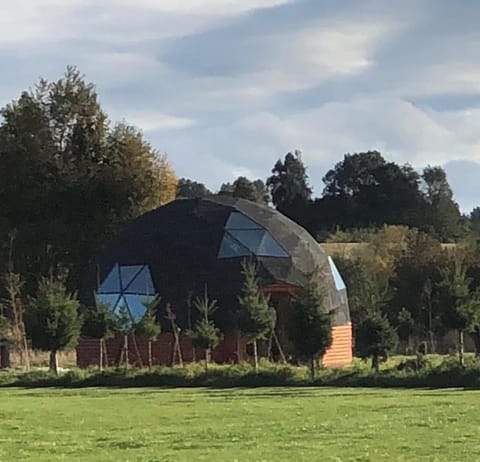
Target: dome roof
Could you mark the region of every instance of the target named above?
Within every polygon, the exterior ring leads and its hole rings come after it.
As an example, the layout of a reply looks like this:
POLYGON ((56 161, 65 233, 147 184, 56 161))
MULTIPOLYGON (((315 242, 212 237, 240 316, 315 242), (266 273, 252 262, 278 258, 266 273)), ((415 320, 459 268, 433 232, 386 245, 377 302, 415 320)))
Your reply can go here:
POLYGON ((307 231, 277 211, 269 207, 244 200, 222 196, 215 196, 204 199, 179 199, 144 215, 134 220, 104 252, 96 258, 87 277, 82 298, 85 303, 92 303, 94 294, 101 300, 117 308, 122 304, 126 305, 134 318, 142 316, 143 306, 138 297, 150 298, 159 293, 164 303, 170 303, 176 314, 180 326, 187 327, 191 310, 189 300, 203 293, 206 286, 210 297, 218 300, 222 315, 218 315, 219 326, 223 328, 232 327, 232 313, 242 286, 241 264, 244 259, 252 259, 258 263, 260 281, 263 286, 280 283, 296 286, 304 285, 307 275, 313 274, 327 292, 331 310, 335 308, 339 274, 332 271, 332 264, 323 250, 307 231))

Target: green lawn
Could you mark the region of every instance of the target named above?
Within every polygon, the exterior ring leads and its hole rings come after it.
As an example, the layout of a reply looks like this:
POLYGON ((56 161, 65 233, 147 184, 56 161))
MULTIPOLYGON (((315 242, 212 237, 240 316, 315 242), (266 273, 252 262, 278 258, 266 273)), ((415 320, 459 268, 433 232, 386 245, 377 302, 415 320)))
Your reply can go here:
POLYGON ((173 390, 145 389, 103 389, 72 390, 48 389, 0 389, 0 462, 34 461, 39 462, 68 461, 128 462, 193 461, 225 462, 284 461, 449 461, 480 461, 480 415, 478 411, 480 391, 443 390, 439 391, 371 389, 271 388, 240 390, 177 389, 173 390))

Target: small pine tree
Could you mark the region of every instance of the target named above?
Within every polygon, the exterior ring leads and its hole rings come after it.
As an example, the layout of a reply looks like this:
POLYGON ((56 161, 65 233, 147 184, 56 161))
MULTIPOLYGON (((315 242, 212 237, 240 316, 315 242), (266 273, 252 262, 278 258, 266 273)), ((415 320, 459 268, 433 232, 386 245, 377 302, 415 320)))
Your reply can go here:
POLYGON ((276 311, 269 306, 269 299, 261 292, 257 275, 257 266, 252 262, 242 261, 242 273, 245 278, 241 296, 239 298, 239 307, 240 309, 238 322, 241 333, 247 340, 253 342, 254 358, 254 363, 255 371, 258 371, 258 356, 257 341, 265 338, 274 331, 276 320, 276 311))
POLYGON ((193 304, 201 315, 201 319, 197 321, 193 329, 187 332, 194 346, 204 349, 205 355, 205 372, 208 373, 208 364, 210 360, 211 351, 220 343, 222 336, 219 330, 215 326, 213 322, 210 318, 218 308, 216 300, 209 300, 206 288, 205 293, 202 297, 198 297, 194 300, 193 304))
POLYGON ((106 345, 105 340, 112 337, 116 329, 116 319, 111 306, 103 303, 97 303, 96 307, 89 307, 84 310, 84 322, 82 328, 82 335, 97 339, 99 340, 99 367, 102 371, 105 362, 108 366, 108 357, 106 357, 106 345))
POLYGON ((124 339, 124 343, 121 356, 119 360, 119 366, 123 359, 125 366, 129 366, 129 344, 128 339, 129 335, 134 328, 134 323, 131 315, 127 307, 123 303, 119 309, 115 321, 116 331, 122 334, 124 339))
POLYGON ((437 293, 435 303, 439 306, 444 324, 450 328, 457 330, 458 336, 458 345, 457 343, 459 361, 460 365, 464 367, 464 331, 475 332, 475 330, 480 324, 480 292, 470 290, 470 279, 467 277, 466 268, 460 261, 456 260, 443 271, 443 278, 436 287, 437 293))
POLYGON ((377 373, 379 369, 380 360, 386 360, 389 353, 397 346, 398 337, 394 329, 390 324, 386 316, 377 311, 372 311, 360 325, 357 330, 356 345, 357 354, 363 358, 372 358, 372 367, 377 373))
POLYGON ((315 377, 315 365, 318 358, 323 356, 332 342, 332 326, 331 313, 327 312, 324 307, 324 293, 310 277, 305 285, 292 301, 293 311, 294 315, 290 337, 300 355, 309 358, 310 362, 311 375, 312 381, 315 377))
POLYGON ((156 313, 158 305, 160 301, 160 297, 156 297, 152 302, 143 301, 146 311, 143 317, 136 327, 136 332, 146 338, 148 343, 148 366, 150 370, 152 367, 152 341, 156 340, 159 336, 161 332, 161 328, 160 324, 156 320, 156 313))
POLYGON ((36 296, 29 300, 26 316, 26 322, 27 332, 32 342, 32 346, 41 350, 50 352, 50 370, 57 374, 58 372, 57 352, 76 347, 79 338, 82 322, 79 312, 79 304, 74 295, 68 293, 62 280, 49 277, 40 280, 36 296))

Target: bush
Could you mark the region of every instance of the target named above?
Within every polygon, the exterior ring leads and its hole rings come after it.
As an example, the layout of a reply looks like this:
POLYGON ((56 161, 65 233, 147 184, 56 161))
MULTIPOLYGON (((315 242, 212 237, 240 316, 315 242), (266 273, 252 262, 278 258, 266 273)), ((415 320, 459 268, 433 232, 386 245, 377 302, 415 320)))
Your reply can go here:
POLYGON ((94 369, 73 369, 58 376, 48 371, 35 371, 26 373, 4 372, 0 373, 0 386, 45 387, 67 387, 71 388, 92 387, 202 387, 221 388, 244 387, 307 386, 419 388, 445 388, 449 387, 480 388, 480 361, 472 356, 466 358, 466 367, 460 367, 456 358, 432 356, 423 358, 420 367, 417 358, 407 357, 391 358, 380 372, 375 372, 363 361, 355 360, 352 366, 344 368, 321 368, 315 380, 310 381, 308 368, 260 361, 258 372, 255 372, 250 364, 224 365, 212 364, 207 373, 201 364, 197 363, 190 364, 185 367, 157 367, 150 369, 112 368, 101 371, 94 369))

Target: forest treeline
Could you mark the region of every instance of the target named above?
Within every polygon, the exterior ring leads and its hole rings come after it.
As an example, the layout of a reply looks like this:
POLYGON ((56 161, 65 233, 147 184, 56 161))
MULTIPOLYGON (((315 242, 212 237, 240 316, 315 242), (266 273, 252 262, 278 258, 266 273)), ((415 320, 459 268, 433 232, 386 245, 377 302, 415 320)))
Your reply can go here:
POLYGON ((399 336, 406 344, 424 341, 434 350, 436 340, 450 328, 458 332, 458 344, 461 349, 463 332, 471 333, 480 349, 480 251, 476 243, 480 235, 480 208, 474 209, 469 216, 463 215, 454 199, 445 171, 440 166, 428 166, 419 172, 409 165, 399 165, 386 159, 377 151, 347 154, 324 175, 321 197, 313 197, 307 169, 298 150, 282 155, 263 179, 238 178, 213 192, 195 179, 177 178, 167 157, 156 151, 144 138, 141 129, 124 122, 112 123, 101 106, 93 84, 86 82, 76 68, 67 68, 65 75, 53 82, 42 80, 0 110, 0 259, 2 315, 12 310, 22 313, 22 302, 34 296, 52 301, 53 293, 59 306, 71 311, 71 296, 81 287, 81 280, 90 259, 132 219, 178 197, 196 198, 216 194, 243 198, 274 207, 307 229, 320 242, 358 242, 366 244, 351 252, 336 252, 336 261, 347 284, 358 353, 365 356, 382 355, 393 349, 399 336), (371 344, 363 340, 377 338, 374 353, 371 344), (48 285, 51 280, 61 281, 62 286, 48 285), (447 250, 441 243, 457 244, 447 250))

